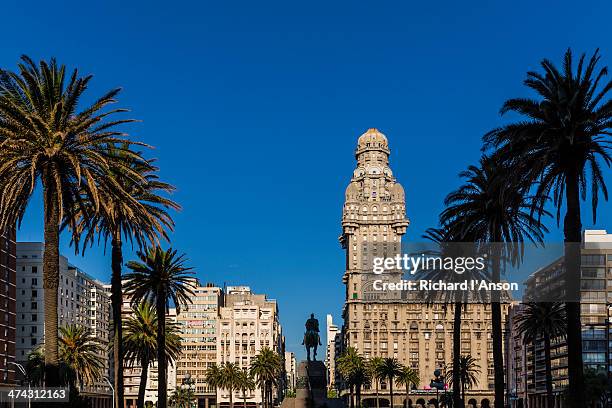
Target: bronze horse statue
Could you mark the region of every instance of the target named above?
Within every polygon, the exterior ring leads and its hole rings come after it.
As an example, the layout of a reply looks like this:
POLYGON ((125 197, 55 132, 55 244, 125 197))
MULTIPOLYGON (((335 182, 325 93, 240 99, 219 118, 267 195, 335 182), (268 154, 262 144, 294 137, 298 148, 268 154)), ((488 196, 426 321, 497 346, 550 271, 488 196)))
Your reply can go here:
POLYGON ((314 318, 314 314, 311 314, 311 318, 307 320, 306 325, 306 330, 302 344, 305 345, 306 350, 307 354, 307 360, 310 361, 310 350, 313 349, 313 360, 317 361, 316 360, 317 351, 318 345, 321 345, 319 333, 318 320, 314 318))

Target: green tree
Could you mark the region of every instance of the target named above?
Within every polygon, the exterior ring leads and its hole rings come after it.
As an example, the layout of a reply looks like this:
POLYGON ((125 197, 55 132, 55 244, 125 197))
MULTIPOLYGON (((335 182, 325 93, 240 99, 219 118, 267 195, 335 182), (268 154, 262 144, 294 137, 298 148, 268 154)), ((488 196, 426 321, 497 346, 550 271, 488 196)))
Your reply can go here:
POLYGON ((28 383, 33 386, 40 386, 44 384, 44 375, 45 367, 44 352, 41 347, 37 347, 30 352, 27 356, 27 360, 25 365, 26 377, 28 383))
POLYGON ((363 385, 367 382, 369 377, 368 370, 365 359, 362 357, 354 347, 348 347, 342 355, 337 359, 337 366, 340 373, 345 382, 349 386, 350 400, 350 404, 352 408, 354 405, 354 397, 356 397, 357 408, 361 406, 361 390, 363 385))
MULTIPOLYGON (((145 301, 134 307, 130 316, 123 322, 123 339, 122 343, 126 362, 132 366, 136 364, 140 365, 141 371, 139 389, 137 400, 137 408, 144 408, 144 402, 149 366, 158 359, 157 338, 158 316, 154 307, 151 303, 145 301)), ((171 364, 177 359, 181 351, 181 340, 179 334, 179 327, 167 318, 165 329, 165 347, 166 361, 171 364)))
POLYGON ((243 404, 244 408, 246 408, 247 404, 247 393, 256 389, 256 384, 254 379, 250 372, 245 369, 240 370, 240 374, 238 384, 238 389, 241 391, 243 399, 243 404))
POLYGON ((548 302, 546 303, 536 303, 531 302, 524 303, 516 318, 517 326, 517 331, 522 334, 525 344, 534 343, 542 338, 544 342, 545 362, 546 389, 547 395, 547 407, 554 407, 553 384, 551 358, 551 339, 561 337, 565 337, 567 333, 567 323, 564 304, 548 302))
POLYGON ((261 350, 251 361, 250 370, 251 375, 255 378, 257 383, 261 390, 263 403, 264 407, 271 407, 273 402, 272 397, 272 393, 273 387, 278 385, 282 370, 282 360, 279 354, 266 347, 261 350))
POLYGON ((188 390, 178 386, 170 397, 169 402, 170 406, 174 408, 190 408, 195 400, 195 396, 188 390))
MULTIPOLYGON (((491 254, 492 272, 491 281, 498 284, 501 280, 501 272, 504 259, 516 265, 520 262, 524 251, 523 244, 525 240, 533 242, 543 242, 543 233, 548 231, 532 213, 533 200, 527 193, 530 186, 521 179, 512 178, 511 170, 507 164, 495 157, 482 156, 479 166, 471 166, 459 175, 466 183, 445 198, 445 208, 440 217, 442 224, 460 228, 457 234, 469 236, 484 247, 491 254)), ((492 291, 490 296, 492 320, 492 332, 495 390, 495 408, 503 408, 505 391, 504 376, 501 295, 500 291, 492 291)))
MULTIPOLYGON (((111 166, 120 166, 121 159, 109 153, 106 146, 124 143, 127 147, 123 150, 127 156, 139 157, 129 149, 130 143, 116 127, 131 120, 107 120, 123 109, 104 110, 115 101, 119 88, 108 92, 80 111, 78 102, 83 99, 92 75, 80 77, 76 69, 67 77, 65 66, 57 64, 55 59, 37 64, 27 56, 23 56, 17 73, 0 69, 0 189, 2 193, 0 200, 0 231, 22 220, 29 201, 39 181, 42 185, 44 236, 43 283, 46 293, 44 301, 45 333, 45 381, 48 386, 59 385, 58 312, 59 261, 59 245, 60 227, 65 219, 72 219, 70 213, 81 206, 83 194, 93 203, 99 203, 101 190, 96 181, 107 176, 108 194, 123 194, 121 187, 108 173, 111 166)), ((138 174, 131 174, 137 180, 138 174)))
POLYGON ((466 390, 475 386, 478 384, 478 376, 480 373, 480 367, 475 358, 470 355, 460 356, 458 366, 451 364, 447 373, 449 383, 453 383, 455 376, 459 378, 461 389, 461 399, 465 406, 465 394, 466 390))
POLYGON ((59 327, 59 353, 60 361, 64 363, 69 369, 69 383, 75 385, 80 388, 83 385, 90 385, 102 377, 104 368, 102 355, 104 351, 102 344, 95 338, 90 330, 86 327, 74 324, 59 327))
POLYGON ((215 363, 208 367, 205 373, 205 380, 209 387, 215 388, 215 401, 217 408, 219 407, 219 403, 218 390, 221 385, 221 371, 219 366, 215 363))
POLYGON ((394 358, 387 357, 383 359, 383 364, 381 367, 381 376, 388 380, 389 387, 390 403, 390 407, 393 408, 393 384, 396 378, 400 377, 405 367, 394 358))
MULTIPOLYGON (((453 363, 456 367, 460 364, 461 348, 461 340, 462 312, 468 303, 477 301, 484 302, 486 298, 478 291, 472 291, 451 290, 430 292, 424 301, 430 303, 443 303, 445 313, 450 309, 453 314, 453 363)), ((448 219, 440 228, 428 228, 423 237, 439 246, 435 251, 440 258, 463 256, 476 249, 473 244, 464 245, 465 241, 471 244, 474 240, 462 226, 460 219, 448 219)), ((425 271, 425 278, 434 281, 445 281, 451 283, 458 283, 468 280, 483 280, 487 278, 486 274, 475 269, 467 270, 463 274, 449 273, 444 269, 433 269, 425 271)), ((461 392, 459 375, 456 371, 453 386, 453 406, 459 408, 463 407, 463 401, 460 396, 461 392)))
POLYGON ((608 403, 608 399, 612 390, 610 382, 606 375, 605 371, 597 371, 591 368, 587 368, 585 371, 585 395, 588 397, 585 401, 589 407, 606 407, 608 403))
POLYGON ((109 240, 111 244, 111 299, 112 315, 117 317, 113 319, 113 333, 117 333, 113 340, 113 357, 115 397, 115 406, 121 406, 123 399, 123 374, 122 319, 121 309, 123 302, 122 274, 123 254, 122 248, 124 239, 142 250, 147 243, 158 243, 158 235, 168 239, 166 229, 173 230, 173 222, 167 210, 171 208, 176 210, 180 208, 175 202, 160 195, 160 192, 171 193, 174 187, 159 180, 153 160, 146 160, 126 153, 127 145, 109 147, 109 154, 121 158, 120 166, 111 166, 107 176, 97 181, 100 198, 98 203, 88 201, 86 194, 82 199, 86 204, 74 212, 77 219, 75 223, 78 232, 74 239, 76 252, 82 240, 84 250, 87 244, 93 245, 103 238, 105 245, 109 240), (115 183, 120 185, 125 194, 115 194, 112 186, 105 185, 115 183), (139 178, 132 177, 133 173, 139 174, 139 178), (89 214, 82 213, 87 210, 89 214))
POLYGON ((384 362, 382 357, 374 357, 368 361, 368 369, 369 375, 371 379, 375 386, 376 402, 376 408, 380 408, 379 392, 380 384, 381 379, 382 381, 381 368, 384 362))
POLYGON ((233 394, 235 390, 239 389, 241 379, 242 371, 236 363, 226 362, 221 365, 220 369, 220 373, 219 382, 220 386, 228 391, 229 395, 229 408, 234 408, 233 399, 233 394))
POLYGON ((515 171, 515 175, 535 183, 536 195, 541 198, 540 209, 544 206, 547 197, 552 196, 559 220, 564 205, 565 215, 563 220, 567 293, 566 311, 568 322, 568 371, 570 404, 572 408, 582 407, 584 399, 584 385, 580 309, 580 246, 582 230, 580 200, 586 200, 589 191, 594 223, 600 192, 607 200, 607 191, 603 175, 602 163, 609 167, 612 160, 610 153, 612 118, 612 100, 606 98, 612 87, 612 81, 603 85, 601 81, 607 73, 607 67, 598 68, 600 56, 597 50, 588 61, 583 53, 574 71, 572 52, 568 49, 565 54, 562 70, 558 69, 551 61, 544 59, 541 64, 544 73, 528 72, 524 84, 536 94, 536 98, 517 98, 506 101, 501 108, 501 114, 512 112, 522 116, 519 120, 491 131, 484 136, 485 148, 496 149, 498 156, 506 158, 515 171))
MULTIPOLYGON (((133 306, 144 301, 148 301, 155 305, 157 316, 166 316, 171 301, 175 306, 180 314, 180 305, 191 304, 191 296, 194 296, 193 285, 192 268, 185 266, 186 261, 185 254, 178 256, 177 251, 170 248, 164 251, 159 245, 137 252, 140 261, 131 261, 126 265, 133 271, 127 274, 125 288, 131 297, 133 306)), ((157 318, 157 335, 158 393, 158 408, 167 408, 167 362, 165 357, 166 343, 166 318, 157 318)))
POLYGON ((405 408, 408 408, 408 402, 410 386, 412 385, 418 387, 420 381, 418 372, 412 368, 404 366, 401 371, 400 375, 396 378, 396 384, 399 386, 404 386, 406 394, 405 397, 405 408))

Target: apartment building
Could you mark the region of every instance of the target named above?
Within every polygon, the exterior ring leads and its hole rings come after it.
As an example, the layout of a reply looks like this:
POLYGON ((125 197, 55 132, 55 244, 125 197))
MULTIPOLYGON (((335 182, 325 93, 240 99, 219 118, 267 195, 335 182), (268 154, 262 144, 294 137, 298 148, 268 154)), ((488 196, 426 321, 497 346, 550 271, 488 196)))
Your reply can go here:
MULTIPOLYGON (((581 306, 583 357, 585 369, 597 372, 612 373, 610 338, 612 334, 611 322, 612 282, 612 235, 603 230, 585 230, 581 251, 581 306)), ((510 338, 511 348, 518 351, 512 355, 516 370, 509 388, 510 392, 516 391, 518 401, 522 400, 524 405, 533 408, 545 407, 545 364, 544 347, 542 341, 524 345, 512 318, 509 327, 512 334, 510 338)), ((525 299, 531 299, 534 295, 559 289, 563 285, 564 263, 562 257, 534 272, 525 283, 525 299)), ((551 350, 551 360, 553 380, 553 388, 558 404, 561 404, 562 395, 568 383, 568 370, 567 347, 565 338, 552 339, 551 350)), ((521 310, 519 305, 511 314, 511 318, 521 310)))
MULTIPOLYGON (((268 299, 266 295, 253 293, 249 286, 227 286, 223 304, 221 308, 217 328, 218 337, 217 358, 218 363, 230 362, 235 363, 242 369, 249 369, 251 360, 264 348, 268 348, 284 356, 284 350, 282 330, 279 320, 278 306, 276 300, 268 299)), ((247 406, 255 406, 261 403, 261 391, 257 389, 247 393, 247 406)), ((219 406, 225 406, 229 405, 229 394, 227 390, 219 390, 219 406)), ((242 400, 242 393, 235 390, 234 401, 242 400)), ((276 389, 274 394, 279 395, 283 390, 276 389)))
POLYGON ((327 371, 327 385, 329 390, 335 389, 336 381, 336 373, 335 364, 337 355, 336 355, 338 343, 337 338, 339 335, 339 328, 333 322, 333 318, 331 314, 327 314, 326 319, 326 354, 325 363, 327 371))
POLYGON ((16 378, 15 373, 15 353, 16 325, 16 252, 15 229, 13 228, 0 234, 0 384, 13 384, 16 378))
POLYGON ((203 285, 194 279, 194 294, 191 298, 192 304, 180 304, 180 313, 177 317, 183 349, 180 357, 176 363, 176 382, 178 386, 191 387, 195 396, 198 408, 207 408, 216 405, 215 389, 209 386, 205 381, 206 370, 217 362, 217 331, 219 310, 223 301, 223 293, 222 289, 211 284, 203 285))

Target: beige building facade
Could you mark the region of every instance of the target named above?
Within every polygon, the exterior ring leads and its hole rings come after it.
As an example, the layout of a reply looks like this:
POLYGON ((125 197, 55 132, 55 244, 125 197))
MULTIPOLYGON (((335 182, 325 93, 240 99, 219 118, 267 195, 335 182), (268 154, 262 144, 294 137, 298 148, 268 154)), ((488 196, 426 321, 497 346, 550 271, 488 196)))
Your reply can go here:
POLYGON ((197 407, 208 408, 216 405, 215 394, 215 389, 208 386, 205 380, 205 374, 207 369, 217 362, 217 335, 218 315, 223 299, 223 293, 222 289, 211 284, 202 286, 198 281, 194 281, 194 296, 191 297, 192 304, 181 305, 180 312, 177 317, 183 349, 180 357, 177 362, 176 375, 176 383, 178 387, 190 387, 196 399, 197 407))
MULTIPOLYGON (((263 294, 254 294, 248 286, 228 286, 225 293, 224 304, 221 308, 218 324, 218 333, 217 364, 228 362, 235 363, 242 369, 248 370, 252 359, 264 348, 269 348, 284 357, 284 352, 282 330, 279 320, 277 301, 268 298, 263 294)), ((261 390, 258 388, 253 391, 249 391, 246 398, 247 406, 255 406, 261 404, 261 390)), ((219 406, 225 406, 229 405, 229 394, 227 390, 221 389, 219 393, 219 406)), ((241 392, 235 391, 233 397, 234 401, 243 401, 241 392)), ((276 389, 273 395, 277 395, 284 390, 276 389)), ((281 384, 283 379, 279 379, 281 384)))
MULTIPOLYGON (((394 176, 389 163, 390 152, 387 138, 376 129, 369 129, 359 138, 355 154, 357 165, 346 192, 343 210, 341 244, 346 253, 346 268, 343 278, 346 289, 346 298, 343 311, 342 348, 353 347, 367 359, 378 356, 397 358, 401 363, 418 371, 420 376, 420 389, 411 390, 408 406, 429 403, 437 393, 428 389, 434 370, 440 369, 443 373, 452 361, 453 310, 441 304, 426 304, 408 300, 399 293, 382 296, 374 289, 373 256, 391 256, 400 253, 402 241, 408 226, 404 189, 394 176)), ((490 304, 468 304, 463 314, 461 338, 461 355, 470 354, 476 358, 480 366, 477 386, 467 392, 467 402, 479 407, 493 406, 493 371, 490 304)), ((372 389, 364 392, 364 405, 375 406, 372 389)), ((393 405, 403 405, 406 394, 399 389, 393 405)), ((507 314, 508 306, 504 304, 503 315, 507 314)))

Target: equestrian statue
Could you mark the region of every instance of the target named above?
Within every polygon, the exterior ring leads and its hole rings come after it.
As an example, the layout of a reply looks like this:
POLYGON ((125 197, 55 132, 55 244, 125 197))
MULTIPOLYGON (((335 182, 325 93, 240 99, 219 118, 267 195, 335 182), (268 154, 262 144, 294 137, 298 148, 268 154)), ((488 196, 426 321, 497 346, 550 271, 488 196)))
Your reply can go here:
POLYGON ((310 361, 310 353, 311 347, 313 350, 313 360, 316 361, 317 349, 319 345, 322 345, 320 341, 319 330, 319 324, 318 320, 314 316, 312 313, 310 317, 305 324, 306 331, 304 335, 303 342, 302 344, 305 345, 306 350, 307 354, 307 360, 310 361))

